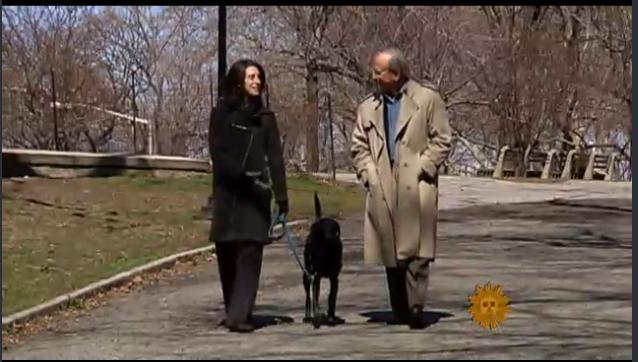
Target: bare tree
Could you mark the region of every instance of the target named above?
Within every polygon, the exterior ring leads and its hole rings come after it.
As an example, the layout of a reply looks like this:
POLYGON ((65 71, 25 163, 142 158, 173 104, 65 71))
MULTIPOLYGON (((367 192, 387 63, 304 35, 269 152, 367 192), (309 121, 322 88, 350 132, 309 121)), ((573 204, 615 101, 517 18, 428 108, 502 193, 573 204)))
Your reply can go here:
MULTIPOLYGON (((631 103, 631 7, 555 6, 489 6, 475 7, 365 6, 229 7, 229 61, 251 56, 267 67, 269 88, 266 96, 279 121, 289 166, 306 171, 325 170, 326 162, 328 110, 319 93, 330 92, 338 165, 349 167, 348 144, 358 102, 375 89, 368 66, 375 49, 391 45, 401 48, 409 59, 414 79, 438 90, 447 102, 456 141, 447 165, 452 172, 471 172, 493 166, 501 146, 506 144, 522 152, 528 147, 569 149, 611 145, 630 163, 631 103)), ((2 12, 3 90, 4 146, 53 149, 56 137, 64 150, 87 149, 97 152, 130 149, 131 135, 130 124, 112 114, 130 117, 136 108, 138 117, 151 120, 154 153, 206 157, 207 125, 215 83, 217 15, 216 7, 4 7, 2 12), (58 104, 52 107, 52 72, 55 79, 55 97, 58 104), (135 101, 131 88, 135 73, 135 101), (55 134, 54 117, 59 129, 55 134)))
POLYGON ((3 7, 3 76, 3 101, 3 128, 5 132, 4 144, 20 147, 48 149, 53 148, 54 140, 58 137, 62 150, 81 149, 84 137, 92 131, 97 134, 97 139, 87 138, 93 150, 103 145, 111 138, 115 125, 115 119, 108 115, 92 112, 90 107, 81 107, 88 105, 99 106, 118 102, 119 97, 103 79, 96 49, 91 45, 92 32, 87 25, 93 8, 79 7, 3 7), (54 135, 53 118, 54 110, 58 124, 58 134, 54 135), (52 102, 54 85, 56 104, 52 102))

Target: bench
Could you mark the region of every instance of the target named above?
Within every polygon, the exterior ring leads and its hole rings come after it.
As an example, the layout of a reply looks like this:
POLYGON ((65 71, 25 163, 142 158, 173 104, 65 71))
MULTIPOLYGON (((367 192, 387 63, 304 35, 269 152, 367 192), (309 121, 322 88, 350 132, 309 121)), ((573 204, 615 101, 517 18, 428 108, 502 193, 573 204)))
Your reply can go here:
POLYGON ((581 151, 580 150, 572 149, 567 154, 562 170, 561 179, 567 180, 570 179, 583 179, 587 165, 588 159, 588 155, 581 151))
POLYGON ((526 151, 526 155, 524 159, 525 169, 525 177, 539 177, 542 179, 559 178, 561 175, 562 167, 565 157, 556 150, 551 150, 547 152, 541 151, 532 151, 529 146, 526 151))
POLYGON ((608 154, 599 154, 593 149, 589 156, 589 160, 587 166, 583 179, 588 180, 602 180, 609 181, 613 180, 614 166, 617 155, 616 153, 608 154))
POLYGON ((510 149, 510 146, 503 146, 500 151, 498 160, 493 175, 494 178, 514 177, 518 176, 519 165, 521 161, 521 154, 519 151, 510 149))
POLYGON ((546 162, 548 158, 548 153, 540 151, 532 151, 531 146, 528 146, 525 152, 524 159, 524 166, 525 164, 524 173, 524 177, 539 177, 543 176, 543 170, 544 172, 546 162))
POLYGON ((476 175, 478 177, 489 177, 493 176, 494 172, 494 169, 481 168, 477 170, 476 175))
POLYGON ((567 154, 558 150, 555 156, 555 159, 550 167, 549 173, 549 177, 553 179, 560 179, 563 171, 566 166, 567 154))

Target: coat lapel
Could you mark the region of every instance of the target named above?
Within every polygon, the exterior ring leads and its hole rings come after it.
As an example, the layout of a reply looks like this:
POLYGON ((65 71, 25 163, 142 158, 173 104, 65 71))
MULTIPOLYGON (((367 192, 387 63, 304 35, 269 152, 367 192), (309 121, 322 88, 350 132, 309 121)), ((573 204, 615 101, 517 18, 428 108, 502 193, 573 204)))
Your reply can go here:
POLYGON ((387 149, 386 142, 386 138, 383 113, 383 103, 379 97, 373 104, 373 108, 369 110, 367 124, 374 129, 375 139, 370 139, 370 143, 379 178, 380 185, 380 189, 384 196, 384 202, 391 216, 393 213, 392 203, 394 191, 387 151, 383 152, 387 149))
POLYGON ((393 217, 394 210, 393 206, 395 198, 394 183, 393 181, 388 152, 383 152, 387 150, 387 145, 386 138, 389 136, 385 134, 384 117, 384 108, 381 99, 374 111, 374 126, 379 136, 378 140, 378 151, 376 157, 376 162, 379 174, 382 193, 384 194, 384 201, 391 217, 393 217))
POLYGON ((379 160, 384 151, 386 147, 386 138, 384 125, 383 114, 383 105, 380 101, 374 111, 374 121, 376 130, 379 137, 379 145, 377 155, 377 160, 379 160))
POLYGON ((377 136, 376 144, 374 148, 376 151, 374 155, 376 161, 378 161, 383 153, 386 144, 385 137, 386 137, 385 133, 383 115, 383 104, 380 98, 374 103, 374 107, 371 113, 371 117, 370 121, 371 125, 375 128, 375 132, 377 136))
POLYGON ((409 80, 407 86, 405 94, 401 97, 401 101, 396 136, 394 143, 401 137, 413 115, 418 110, 418 106, 413 99, 414 89, 416 85, 415 81, 409 80))

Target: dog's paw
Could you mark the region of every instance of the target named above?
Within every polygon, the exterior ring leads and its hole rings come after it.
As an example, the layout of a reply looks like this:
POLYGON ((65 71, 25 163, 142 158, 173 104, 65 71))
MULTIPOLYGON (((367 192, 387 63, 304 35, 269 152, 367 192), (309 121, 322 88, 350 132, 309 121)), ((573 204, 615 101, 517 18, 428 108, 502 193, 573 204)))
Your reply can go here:
POLYGON ((337 316, 329 316, 326 321, 326 324, 329 326, 334 326, 338 325, 346 323, 345 322, 345 320, 337 316))
POLYGON ((327 318, 326 314, 320 313, 312 317, 308 317, 304 318, 304 322, 308 323, 312 323, 315 329, 320 328, 321 324, 326 324, 327 318))

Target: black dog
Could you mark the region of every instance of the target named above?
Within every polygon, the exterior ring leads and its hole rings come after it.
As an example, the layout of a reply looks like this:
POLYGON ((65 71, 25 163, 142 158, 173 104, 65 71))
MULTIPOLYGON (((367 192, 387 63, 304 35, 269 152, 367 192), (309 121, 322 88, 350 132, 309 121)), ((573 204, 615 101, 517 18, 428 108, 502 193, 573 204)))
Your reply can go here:
POLYGON ((311 301, 310 294, 311 278, 304 273, 303 280, 306 297, 306 305, 304 323, 312 322, 317 329, 324 320, 329 325, 337 325, 345 322, 335 315, 338 286, 338 279, 342 266, 342 242, 340 236, 340 226, 338 222, 331 218, 321 216, 321 207, 317 192, 314 196, 316 220, 311 226, 306 242, 304 252, 304 262, 306 270, 314 276, 313 285, 313 304, 315 308, 315 319, 311 318, 311 301), (318 315, 320 284, 321 278, 327 278, 330 282, 330 288, 328 300, 328 315, 326 320, 324 314, 318 315))

